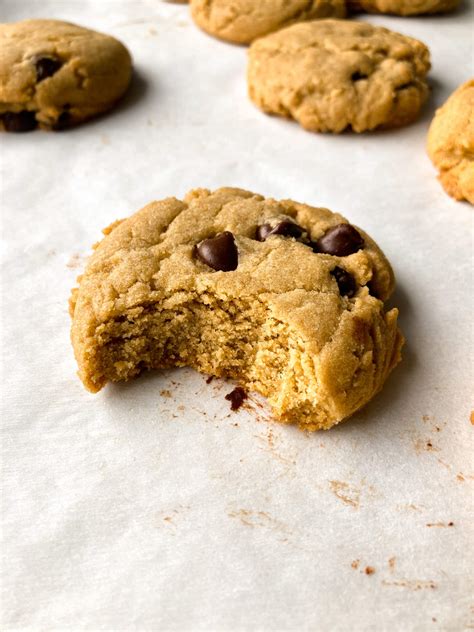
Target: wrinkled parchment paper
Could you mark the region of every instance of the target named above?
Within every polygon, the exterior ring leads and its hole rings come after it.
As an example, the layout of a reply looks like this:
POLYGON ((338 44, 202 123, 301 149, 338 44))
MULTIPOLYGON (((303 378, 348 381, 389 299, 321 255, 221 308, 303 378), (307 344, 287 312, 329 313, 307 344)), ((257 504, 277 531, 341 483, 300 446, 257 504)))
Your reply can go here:
POLYGON ((133 54, 137 74, 130 94, 115 112, 69 132, 5 135, 0 138, 3 251, 2 286, 3 377, 2 578, 2 630, 325 630, 465 630, 472 624, 472 434, 472 208, 447 198, 424 151, 426 132, 434 109, 472 73, 472 5, 445 17, 408 19, 383 17, 364 18, 422 39, 433 49, 432 98, 419 123, 388 133, 337 136, 309 134, 293 123, 261 114, 246 98, 246 49, 213 40, 192 25, 187 6, 151 0, 0 0, 2 22, 32 17, 56 17, 108 32, 125 42, 133 54), (291 198, 337 210, 368 231, 381 245, 397 272, 398 289, 391 303, 399 307, 401 324, 408 340, 403 361, 379 396, 350 422, 325 433, 311 435, 267 422, 269 413, 258 399, 234 414, 224 397, 233 386, 186 370, 149 374, 129 384, 110 386, 94 397, 81 387, 69 342, 68 295, 101 228, 157 198, 184 195, 191 187, 241 186, 277 198, 291 198))

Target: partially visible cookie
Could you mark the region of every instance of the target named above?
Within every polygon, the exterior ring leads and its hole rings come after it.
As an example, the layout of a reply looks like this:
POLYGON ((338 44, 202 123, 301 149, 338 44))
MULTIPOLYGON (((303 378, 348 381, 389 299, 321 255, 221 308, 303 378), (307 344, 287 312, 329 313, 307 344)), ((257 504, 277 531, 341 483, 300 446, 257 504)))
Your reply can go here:
POLYGON ((458 200, 466 200, 474 205, 474 79, 471 79, 457 89, 440 109, 438 109, 431 124, 428 136, 428 152, 434 164, 439 171, 439 178, 444 188, 449 195, 458 200))
POLYGON ((348 7, 350 11, 365 11, 371 13, 380 13, 400 15, 404 16, 428 14, 441 13, 448 12, 455 9, 459 4, 460 0, 348 0, 348 7))
POLYGON ((346 14, 346 0, 299 0, 191 0, 191 12, 194 20, 198 26, 208 33, 221 39, 236 43, 247 44, 257 38, 268 34, 288 25, 301 21, 332 17, 343 18, 346 14))
POLYGON ((250 99, 265 112, 295 119, 307 130, 321 132, 341 132, 350 128, 355 132, 406 125, 416 119, 429 93, 426 76, 430 66, 430 52, 422 42, 398 33, 362 22, 339 20, 321 20, 297 24, 260 39, 253 43, 249 49, 248 86, 250 99))
POLYGON ((145 370, 187 365, 207 374, 235 379, 242 387, 266 396, 279 421, 295 423, 308 430, 331 427, 362 407, 381 387, 398 360, 403 339, 397 327, 397 309, 385 311, 384 302, 394 290, 394 277, 389 263, 374 241, 363 231, 349 224, 341 215, 289 200, 275 201, 241 189, 225 188, 212 192, 202 189, 192 191, 182 200, 171 198, 151 203, 126 220, 112 224, 95 250, 71 297, 72 341, 82 383, 91 391, 98 391, 108 382, 129 380, 145 370))
POLYGON ((60 129, 79 123, 111 108, 124 93, 129 85, 132 67, 130 55, 125 46, 113 37, 62 21, 34 19, 15 23, 0 24, 0 129, 15 132, 24 132, 40 127, 46 129, 60 129))

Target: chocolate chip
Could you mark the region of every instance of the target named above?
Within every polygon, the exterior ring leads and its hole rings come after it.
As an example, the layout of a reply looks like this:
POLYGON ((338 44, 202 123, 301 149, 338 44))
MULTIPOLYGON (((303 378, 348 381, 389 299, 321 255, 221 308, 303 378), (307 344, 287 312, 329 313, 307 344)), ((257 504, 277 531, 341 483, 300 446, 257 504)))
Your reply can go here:
POLYGON ((355 280, 352 275, 342 268, 336 266, 331 272, 331 274, 335 279, 338 285, 339 289, 341 295, 350 298, 355 294, 357 288, 355 280))
POLYGON ((238 410, 242 406, 243 402, 247 399, 247 394, 245 390, 241 387, 236 387, 229 393, 225 397, 226 400, 230 401, 231 405, 231 410, 234 411, 238 410))
POLYGON ((256 239, 263 242, 271 235, 278 235, 297 238, 301 236, 304 231, 299 225, 294 222, 287 220, 282 220, 274 226, 270 224, 266 223, 257 227, 256 234, 256 239))
POLYGON ((368 77, 368 75, 359 71, 356 71, 352 74, 351 79, 354 83, 355 82, 369 78, 368 77))
POLYGON ((215 270, 224 271, 231 271, 236 269, 238 264, 238 253, 233 234, 228 231, 226 231, 213 238, 205 239, 195 246, 195 254, 198 259, 215 270))
POLYGON ((56 121, 52 126, 53 131, 60 131, 66 129, 69 125, 71 121, 71 117, 69 112, 67 111, 63 111, 59 116, 56 121))
POLYGON ((315 243, 315 251, 321 253, 339 256, 347 256, 356 252, 364 246, 364 242, 358 231, 351 224, 340 224, 330 229, 315 243))
POLYGON ((47 78, 55 74, 62 66, 62 62, 57 58, 53 56, 43 57, 39 57, 35 59, 36 78, 38 83, 47 78))
POLYGON ((6 112, 1 115, 6 132, 27 132, 33 130, 37 127, 37 122, 35 112, 26 110, 18 112, 6 112))

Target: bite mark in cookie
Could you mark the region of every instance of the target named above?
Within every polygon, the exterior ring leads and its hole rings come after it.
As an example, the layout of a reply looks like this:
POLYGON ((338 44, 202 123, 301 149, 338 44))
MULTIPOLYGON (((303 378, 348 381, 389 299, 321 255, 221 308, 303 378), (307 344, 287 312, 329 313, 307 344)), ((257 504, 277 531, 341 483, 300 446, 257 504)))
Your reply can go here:
POLYGON ((315 250, 314 245, 341 225, 349 226, 342 216, 322 208, 316 208, 289 200, 275 201, 241 189, 224 188, 213 192, 203 189, 191 191, 183 201, 172 198, 152 203, 128 219, 113 225, 93 254, 71 297, 72 340, 81 379, 90 391, 100 390, 107 382, 131 379, 144 370, 188 365, 206 374, 234 379, 244 391, 256 391, 267 398, 276 418, 310 430, 332 427, 359 409, 378 391, 399 359, 403 339, 397 327, 397 310, 385 311, 384 303, 395 286, 391 267, 376 244, 361 229, 343 229, 364 247, 343 249, 343 256, 315 250), (264 240, 255 239, 266 225, 264 240), (380 299, 368 291, 369 282, 380 299))

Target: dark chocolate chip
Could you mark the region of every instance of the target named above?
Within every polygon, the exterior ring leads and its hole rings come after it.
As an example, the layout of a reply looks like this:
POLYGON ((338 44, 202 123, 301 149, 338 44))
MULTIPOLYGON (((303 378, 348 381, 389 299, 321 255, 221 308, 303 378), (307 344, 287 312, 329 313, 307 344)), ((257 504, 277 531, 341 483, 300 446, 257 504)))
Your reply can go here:
POLYGON ((257 227, 256 234, 256 239, 259 241, 264 241, 271 235, 278 235, 297 238, 301 236, 304 230, 296 223, 288 220, 284 220, 273 226, 267 223, 257 227))
POLYGON ((331 272, 331 274, 335 279, 338 285, 340 294, 349 298, 351 298, 355 293, 357 288, 355 280, 352 275, 342 268, 336 266, 331 272))
POLYGON ((36 78, 38 83, 47 78, 55 74, 62 66, 62 62, 58 58, 51 56, 46 56, 44 57, 39 57, 35 59, 36 78))
POLYGON ((247 394, 245 390, 241 387, 236 387, 229 393, 225 397, 226 400, 230 401, 231 405, 231 410, 234 411, 238 410, 242 406, 243 402, 247 399, 247 394))
POLYGON ((1 115, 6 132, 27 132, 33 130, 37 127, 37 122, 35 112, 26 110, 18 112, 6 112, 1 115))
POLYGON ((215 270, 224 271, 231 271, 236 269, 238 265, 238 253, 233 234, 228 231, 226 231, 213 238, 205 239, 195 246, 195 254, 199 260, 215 270))
POLYGON ((69 112, 67 111, 63 111, 52 126, 53 131, 60 131, 66 129, 69 125, 71 121, 71 117, 69 112))
POLYGON ((321 253, 339 256, 347 256, 356 252, 364 246, 364 242, 358 231, 351 224, 340 224, 330 229, 315 243, 315 251, 321 253))
POLYGON ((352 74, 351 79, 354 83, 355 82, 369 78, 368 77, 368 75, 359 71, 356 71, 352 74))

